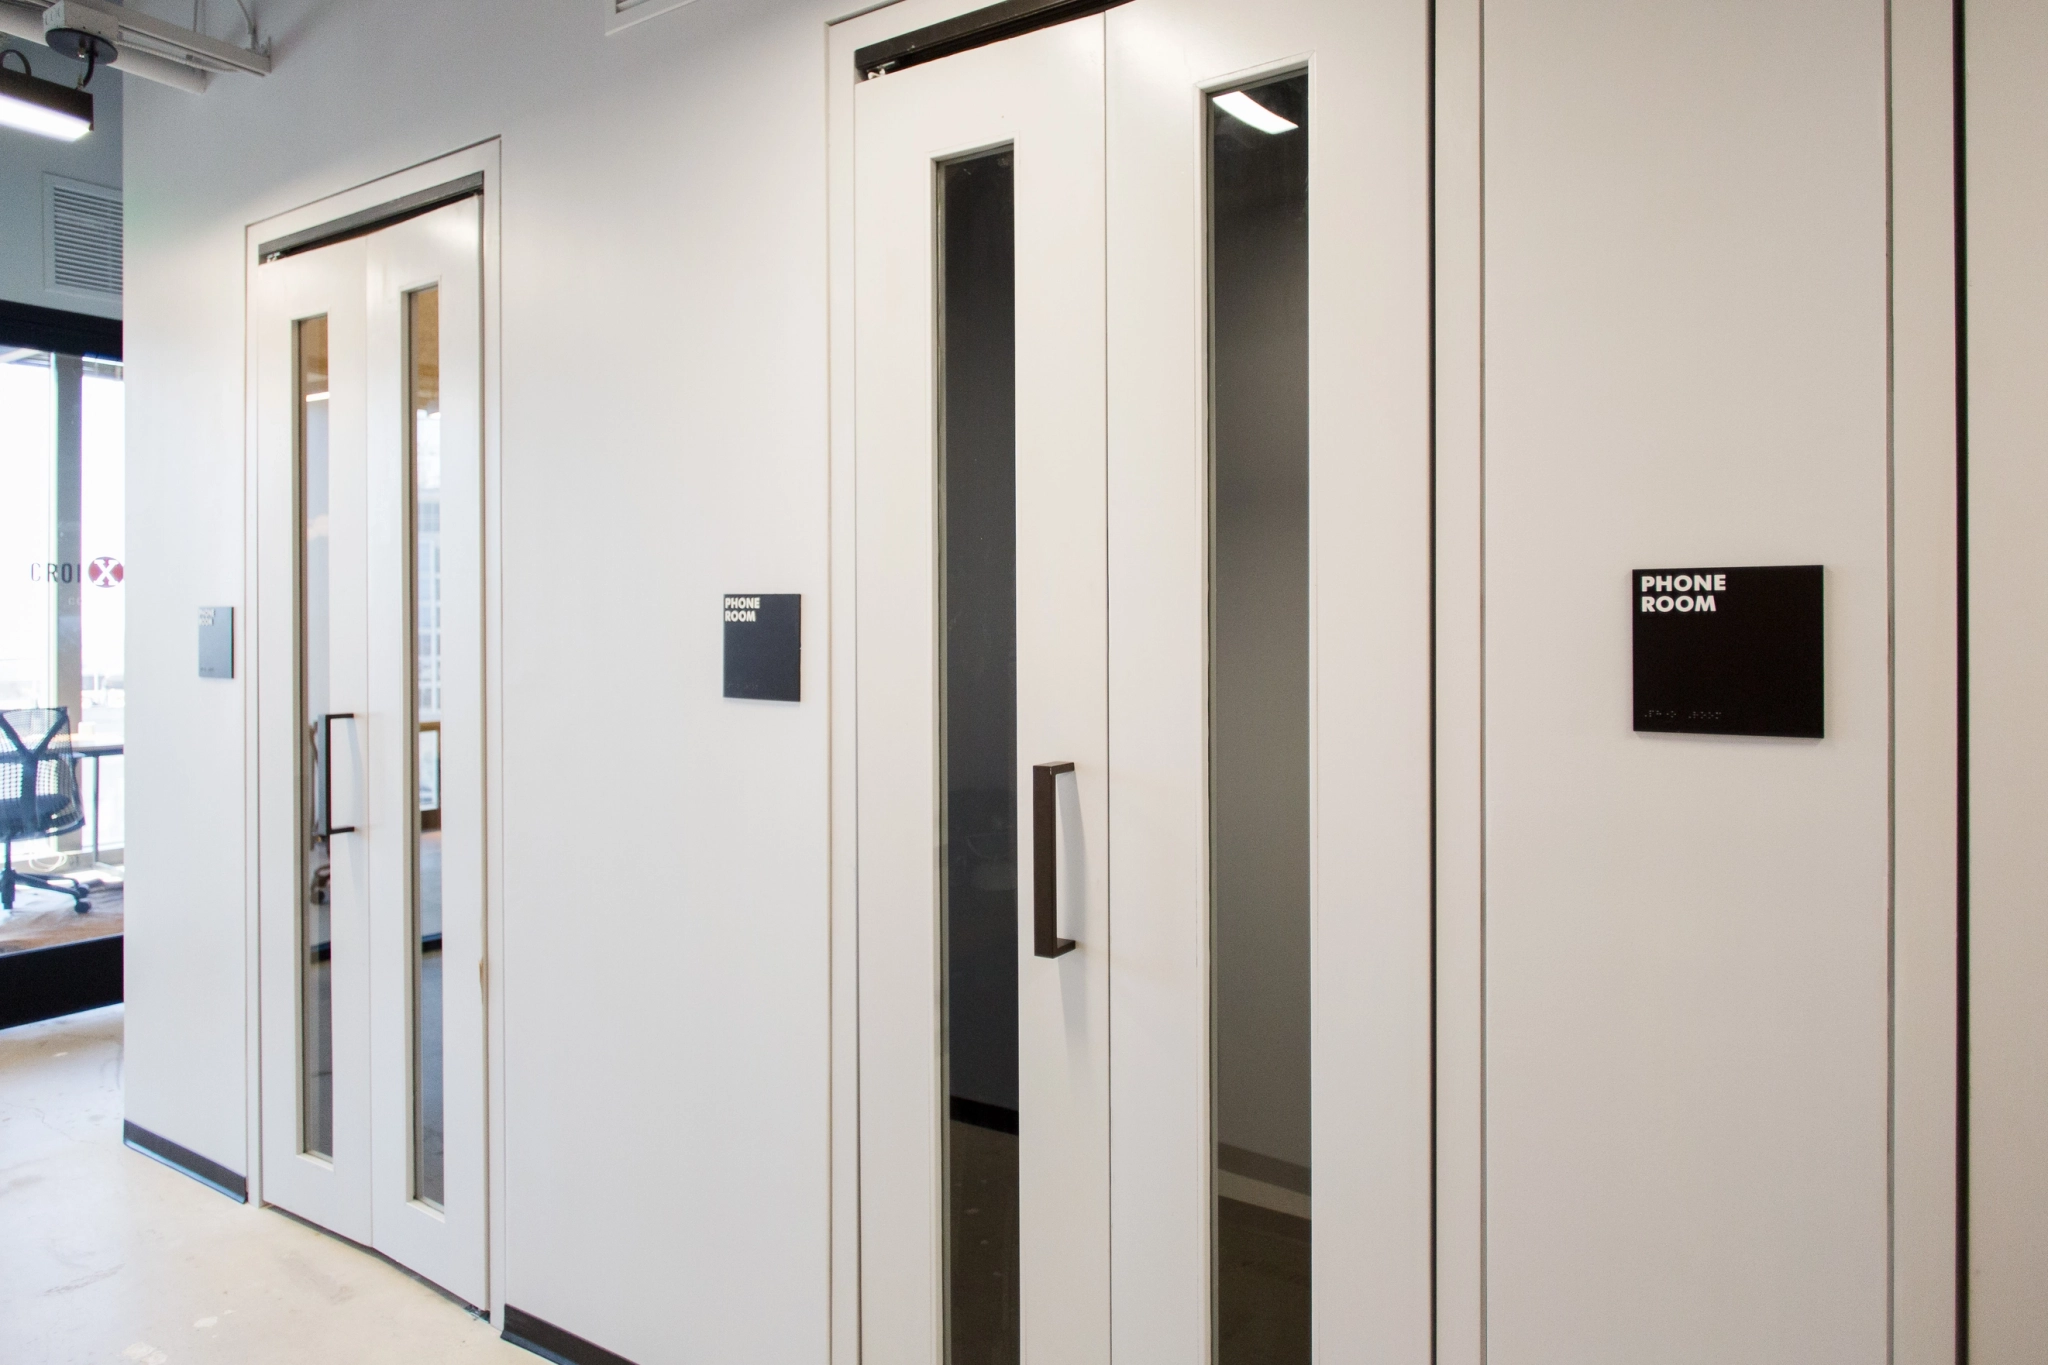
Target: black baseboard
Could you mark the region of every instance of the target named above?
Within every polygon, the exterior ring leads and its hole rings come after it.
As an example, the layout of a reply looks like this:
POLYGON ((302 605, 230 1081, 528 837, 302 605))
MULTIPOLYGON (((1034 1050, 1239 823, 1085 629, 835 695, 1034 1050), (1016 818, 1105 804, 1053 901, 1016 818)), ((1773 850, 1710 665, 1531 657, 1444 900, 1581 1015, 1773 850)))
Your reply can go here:
POLYGON ((123 1002, 123 937, 117 934, 0 955, 0 1028, 7 1028, 123 1002))
POLYGON ((167 1165, 240 1202, 247 1203, 246 1178, 216 1162, 130 1122, 124 1122, 124 1141, 126 1145, 167 1165))
POLYGON ((634 1365, 628 1359, 508 1304, 504 1312, 503 1339, 561 1365, 634 1365))

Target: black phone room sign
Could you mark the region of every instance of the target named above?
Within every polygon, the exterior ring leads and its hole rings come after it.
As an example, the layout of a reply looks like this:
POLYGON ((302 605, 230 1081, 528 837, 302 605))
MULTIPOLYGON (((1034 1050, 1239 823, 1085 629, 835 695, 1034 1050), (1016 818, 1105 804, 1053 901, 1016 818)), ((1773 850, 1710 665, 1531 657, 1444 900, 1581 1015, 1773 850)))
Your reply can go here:
POLYGON ((1822 565, 1636 570, 1631 575, 1635 731, 1821 738, 1824 733, 1824 610, 1822 565))

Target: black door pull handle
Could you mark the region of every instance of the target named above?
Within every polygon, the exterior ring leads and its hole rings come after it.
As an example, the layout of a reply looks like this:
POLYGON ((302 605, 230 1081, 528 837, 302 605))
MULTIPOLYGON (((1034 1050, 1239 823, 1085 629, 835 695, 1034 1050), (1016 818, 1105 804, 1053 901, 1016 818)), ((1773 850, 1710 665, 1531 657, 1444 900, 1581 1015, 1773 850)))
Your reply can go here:
POLYGON ((320 793, 321 803, 315 833, 316 838, 326 839, 338 834, 355 832, 355 826, 337 827, 332 824, 333 785, 332 780, 334 761, 332 746, 332 724, 337 719, 355 720, 354 713, 324 713, 320 720, 320 738, 316 760, 320 768, 320 793))
POLYGON ((1034 950, 1036 957, 1055 958, 1073 950, 1077 945, 1074 940, 1058 937, 1057 835, 1056 780, 1058 775, 1075 771, 1073 762, 1055 762, 1033 765, 1034 921, 1034 950))

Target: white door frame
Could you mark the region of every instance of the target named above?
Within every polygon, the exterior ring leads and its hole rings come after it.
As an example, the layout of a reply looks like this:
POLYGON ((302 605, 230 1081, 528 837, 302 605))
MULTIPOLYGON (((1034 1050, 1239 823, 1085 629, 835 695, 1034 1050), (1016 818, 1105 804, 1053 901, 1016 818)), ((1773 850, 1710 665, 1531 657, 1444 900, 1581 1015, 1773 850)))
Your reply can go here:
MULTIPOLYGON (((483 631, 485 862, 484 918, 487 1241, 488 1309, 501 1322, 504 1307, 505 1217, 503 926, 503 743, 501 390, 500 145, 495 137, 247 225, 244 232, 245 338, 254 339, 259 244, 356 214, 473 174, 482 175, 482 303, 483 631)), ((248 1191, 251 1202, 264 1203, 262 1124, 261 923, 255 894, 270 874, 261 843, 260 735, 265 643, 258 632, 266 589, 258 543, 264 508, 260 500, 258 408, 253 344, 245 345, 244 414, 244 601, 241 652, 251 676, 244 683, 245 881, 251 892, 245 917, 245 963, 248 1191)))

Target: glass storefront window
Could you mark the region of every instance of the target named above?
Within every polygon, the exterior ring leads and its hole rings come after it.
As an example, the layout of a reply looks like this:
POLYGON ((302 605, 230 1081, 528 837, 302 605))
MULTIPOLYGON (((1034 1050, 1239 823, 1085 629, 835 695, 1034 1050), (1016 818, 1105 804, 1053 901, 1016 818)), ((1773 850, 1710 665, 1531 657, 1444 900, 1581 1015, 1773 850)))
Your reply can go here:
MULTIPOLYGON (((78 737, 97 745, 125 743, 125 384, 121 364, 87 359, 82 366, 82 429, 80 706, 73 719, 78 737)), ((124 762, 104 757, 99 765, 105 789, 99 795, 101 856, 124 845, 124 762)))
POLYGON ((43 352, 17 350, 0 357, 0 489, 0 543, 10 547, 4 572, 0 572, 0 710, 38 707, 55 700, 55 595, 48 570, 56 559, 54 502, 55 428, 54 357, 43 352))
POLYGON ((14 844, 16 865, 105 885, 118 884, 124 843, 125 581, 124 379, 121 363, 20 348, 0 348, 0 555, 0 710, 64 706, 70 721, 69 743, 83 755, 77 762, 80 792, 91 822, 78 833, 14 844))

